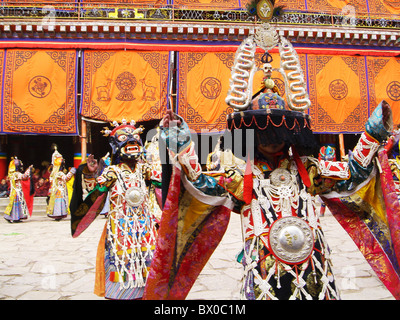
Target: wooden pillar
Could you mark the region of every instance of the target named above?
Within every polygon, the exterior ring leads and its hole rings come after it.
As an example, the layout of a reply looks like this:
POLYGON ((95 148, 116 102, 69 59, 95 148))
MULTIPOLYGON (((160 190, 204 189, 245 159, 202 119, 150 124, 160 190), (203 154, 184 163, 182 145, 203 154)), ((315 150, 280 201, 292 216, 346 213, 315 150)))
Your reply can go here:
POLYGON ((86 161, 87 147, 87 126, 86 121, 82 119, 81 122, 81 132, 81 152, 82 162, 86 161))
POLYGON ((341 161, 345 156, 345 154, 344 139, 343 134, 339 134, 339 141, 340 151, 341 159, 340 157, 341 161))
POLYGON ((86 122, 82 119, 81 122, 81 136, 80 136, 78 141, 74 143, 74 155, 73 164, 76 169, 79 165, 86 160, 87 148, 87 126, 86 122))
POLYGON ((8 175, 8 171, 7 152, 7 135, 1 135, 0 138, 0 179, 5 177, 8 175))

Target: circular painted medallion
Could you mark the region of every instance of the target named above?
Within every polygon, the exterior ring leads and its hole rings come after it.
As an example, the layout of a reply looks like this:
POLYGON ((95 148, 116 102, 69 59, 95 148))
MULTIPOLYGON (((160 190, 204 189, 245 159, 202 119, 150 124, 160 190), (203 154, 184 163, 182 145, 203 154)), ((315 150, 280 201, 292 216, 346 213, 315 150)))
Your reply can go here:
POLYGON ((396 81, 392 81, 387 87, 387 93, 388 97, 394 101, 399 101, 400 99, 400 82, 396 81))
POLYGON ((341 100, 345 98, 347 96, 348 92, 348 88, 346 84, 343 80, 339 79, 336 79, 329 84, 329 92, 333 99, 337 100, 341 100))
POLYGON ((202 82, 200 86, 201 93, 202 93, 205 98, 210 99, 216 99, 220 94, 222 89, 222 85, 219 79, 212 77, 206 77, 202 82))
POLYGON ((45 98, 50 92, 52 88, 51 82, 47 77, 41 76, 40 75, 32 78, 29 83, 28 88, 29 91, 31 95, 37 98, 45 98))

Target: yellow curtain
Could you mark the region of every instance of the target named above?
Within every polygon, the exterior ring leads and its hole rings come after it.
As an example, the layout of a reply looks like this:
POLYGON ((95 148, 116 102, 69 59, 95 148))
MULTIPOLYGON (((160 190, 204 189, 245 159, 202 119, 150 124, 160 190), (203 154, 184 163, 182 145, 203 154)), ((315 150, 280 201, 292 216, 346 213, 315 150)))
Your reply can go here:
POLYGON ((121 121, 122 119, 139 121, 162 118, 167 107, 169 52, 105 51, 84 51, 84 60, 82 102, 80 114, 86 117, 106 121, 121 121))
POLYGON ((3 86, 2 125, 3 132, 11 133, 77 134, 76 97, 76 50, 6 50, 5 74, 3 86))

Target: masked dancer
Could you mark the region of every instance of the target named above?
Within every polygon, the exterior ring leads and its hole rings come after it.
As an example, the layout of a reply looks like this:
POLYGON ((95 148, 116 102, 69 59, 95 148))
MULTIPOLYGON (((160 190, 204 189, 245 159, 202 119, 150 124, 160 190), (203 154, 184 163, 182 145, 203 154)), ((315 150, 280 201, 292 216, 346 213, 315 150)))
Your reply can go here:
POLYGON ((10 190, 9 203, 6 208, 4 218, 9 222, 19 222, 23 220, 27 219, 27 217, 32 215, 34 190, 32 189, 30 177, 32 173, 32 165, 23 173, 23 165, 22 161, 15 157, 11 159, 8 170, 8 176, 10 183, 10 190))
POLYGON ((319 152, 313 136, 310 119, 306 111, 310 104, 301 66, 295 50, 288 40, 278 35, 275 29, 266 23, 257 28, 255 35, 246 39, 238 49, 232 71, 231 85, 226 101, 235 111, 227 117, 228 132, 224 136, 224 147, 210 156, 216 171, 204 172, 198 160, 188 127, 184 119, 169 111, 163 119, 161 137, 168 146, 173 169, 167 200, 164 207, 155 254, 145 292, 145 299, 184 299, 188 293, 201 270, 222 238, 228 224, 231 211, 241 214, 243 247, 238 259, 243 266, 244 275, 241 292, 242 299, 288 300, 293 299, 340 299, 339 294, 332 271, 329 249, 324 236, 316 209, 314 196, 326 192, 350 192, 373 172, 373 159, 381 142, 385 140, 392 128, 390 107, 385 101, 380 104, 366 124, 366 130, 349 156, 349 162, 321 161, 311 156, 319 152), (271 57, 267 52, 276 46, 280 48, 281 72, 285 82, 286 102, 280 95, 271 77, 271 57), (253 96, 252 79, 256 67, 255 58, 256 45, 265 51, 262 60, 265 77, 261 88, 253 96), (227 162, 221 158, 230 148, 238 146, 237 137, 245 135, 243 149, 247 152, 246 162, 236 161, 227 162))
POLYGON ((108 216, 98 247, 96 263, 96 273, 95 294, 110 299, 141 299, 146 281, 155 246, 157 220, 149 206, 149 198, 146 180, 151 179, 151 174, 143 158, 144 148, 140 137, 143 127, 136 128, 134 120, 128 123, 124 120, 121 125, 115 122, 113 130, 105 129, 104 134, 109 137, 109 142, 112 149, 112 164, 104 169, 103 173, 97 178, 97 185, 75 212, 71 212, 71 230, 73 238, 79 236, 89 225, 101 211, 107 196, 109 194, 110 206, 108 216))
POLYGON ((49 180, 50 184, 49 195, 49 200, 46 211, 47 216, 57 221, 67 217, 69 210, 69 202, 68 189, 67 182, 73 178, 77 168, 72 167, 67 174, 64 172, 65 168, 65 162, 63 157, 58 151, 56 146, 52 156, 52 169, 49 180))

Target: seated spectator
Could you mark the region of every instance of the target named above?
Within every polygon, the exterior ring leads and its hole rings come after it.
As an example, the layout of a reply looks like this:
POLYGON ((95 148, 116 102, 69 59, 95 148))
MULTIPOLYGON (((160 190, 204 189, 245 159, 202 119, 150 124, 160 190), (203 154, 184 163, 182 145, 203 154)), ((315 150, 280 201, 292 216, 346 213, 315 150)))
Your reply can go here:
POLYGON ((41 166, 45 168, 41 171, 41 175, 45 180, 49 180, 50 174, 52 167, 52 165, 47 161, 43 161, 41 165, 43 165, 41 166))
POLYGON ((49 182, 47 181, 42 177, 41 176, 35 185, 35 197, 45 197, 48 195, 48 191, 50 186, 49 182))
POLYGON ((0 183, 0 197, 8 197, 9 195, 9 184, 8 184, 6 179, 4 178, 3 178, 0 183))
POLYGON ((41 175, 40 174, 40 169, 38 168, 37 167, 31 177, 31 180, 32 178, 34 184, 36 184, 38 181, 41 175))

